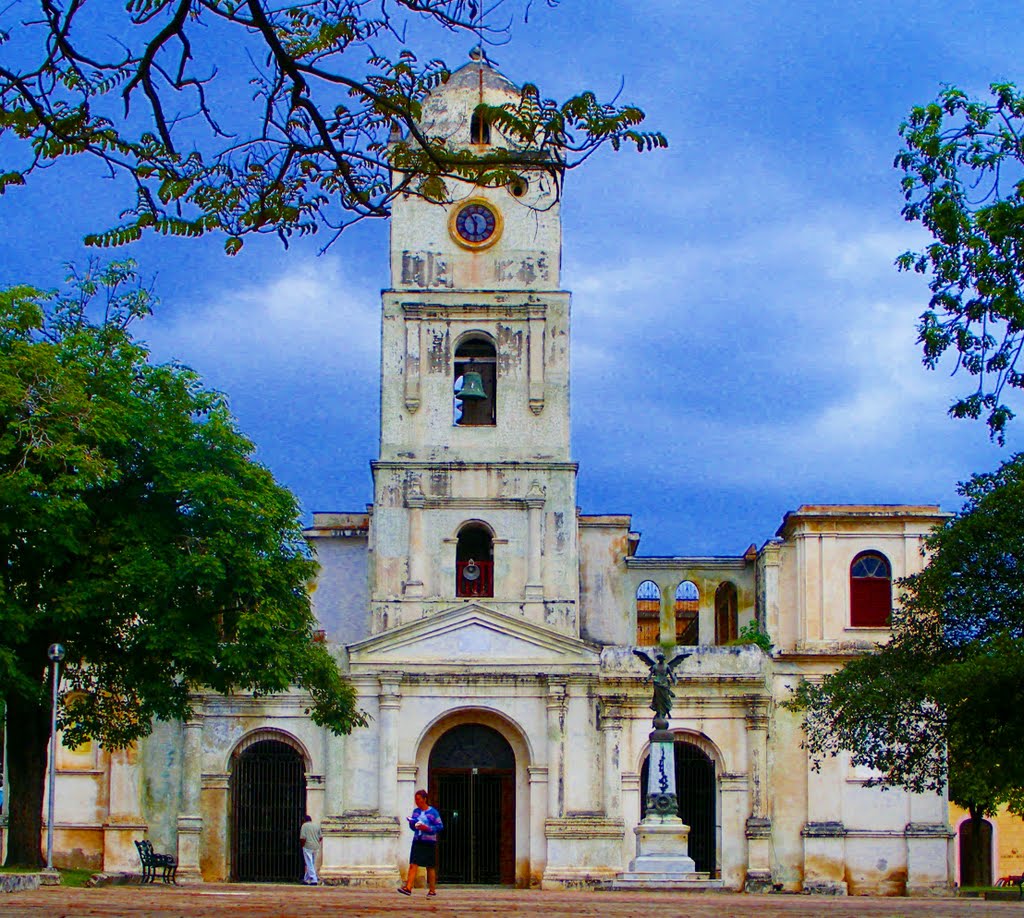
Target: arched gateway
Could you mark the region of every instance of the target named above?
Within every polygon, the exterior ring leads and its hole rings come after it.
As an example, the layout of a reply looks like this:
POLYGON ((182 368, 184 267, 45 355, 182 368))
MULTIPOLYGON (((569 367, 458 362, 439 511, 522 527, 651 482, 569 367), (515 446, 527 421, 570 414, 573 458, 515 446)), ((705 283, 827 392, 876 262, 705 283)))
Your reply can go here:
POLYGON ((297 881, 303 874, 302 854, 298 844, 299 832, 306 807, 305 765, 302 754, 286 742, 275 739, 262 739, 247 746, 233 755, 231 781, 232 833, 232 875, 235 880, 263 882, 297 881))
POLYGON ((446 828, 441 837, 438 870, 440 882, 467 884, 513 884, 515 880, 515 754, 507 740, 496 729, 477 723, 467 723, 454 727, 443 734, 434 746, 429 759, 429 787, 432 801, 440 812, 446 828))

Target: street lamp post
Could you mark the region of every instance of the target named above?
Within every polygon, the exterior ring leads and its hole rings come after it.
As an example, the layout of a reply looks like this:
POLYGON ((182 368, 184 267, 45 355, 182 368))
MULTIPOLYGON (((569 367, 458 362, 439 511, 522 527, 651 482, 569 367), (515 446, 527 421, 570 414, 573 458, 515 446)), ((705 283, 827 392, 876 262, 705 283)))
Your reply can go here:
POLYGON ((47 826, 47 859, 46 870, 53 870, 53 843, 54 821, 55 787, 57 741, 57 711, 60 664, 65 656, 65 648, 59 643, 53 643, 48 649, 48 656, 53 665, 52 687, 51 728, 49 767, 48 813, 47 826))

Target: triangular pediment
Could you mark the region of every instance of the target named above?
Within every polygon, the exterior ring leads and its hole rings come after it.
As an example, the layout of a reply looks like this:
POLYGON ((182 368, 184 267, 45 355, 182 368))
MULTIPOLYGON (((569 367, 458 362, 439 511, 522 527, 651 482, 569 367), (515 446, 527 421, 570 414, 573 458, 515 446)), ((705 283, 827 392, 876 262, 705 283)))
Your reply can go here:
POLYGON ((597 665, 600 651, 588 643, 514 616, 472 602, 428 616, 348 646, 350 662, 354 667, 360 664, 413 666, 446 664, 513 667, 517 665, 555 667, 588 664, 597 665))

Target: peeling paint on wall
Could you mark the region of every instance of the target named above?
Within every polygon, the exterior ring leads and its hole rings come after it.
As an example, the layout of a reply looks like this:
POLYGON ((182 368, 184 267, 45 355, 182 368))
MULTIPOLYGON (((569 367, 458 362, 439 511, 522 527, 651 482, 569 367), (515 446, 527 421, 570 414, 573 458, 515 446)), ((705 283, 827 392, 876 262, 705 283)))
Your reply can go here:
POLYGON ((402 258, 401 281, 402 285, 420 288, 452 288, 454 283, 449 262, 441 253, 403 251, 402 258))
POLYGON ((495 274, 495 280, 500 283, 516 282, 525 286, 531 286, 539 280, 545 282, 549 281, 549 264, 546 256, 541 253, 530 253, 513 257, 498 259, 494 262, 495 274))
POLYGON ((447 328, 442 331, 432 329, 430 337, 430 346, 428 354, 428 371, 434 373, 442 372, 446 374, 450 372, 450 334, 447 328))
POLYGON ((505 375, 519 371, 522 366, 524 351, 524 334, 522 329, 515 329, 506 325, 499 324, 497 328, 498 354, 498 372, 505 375))

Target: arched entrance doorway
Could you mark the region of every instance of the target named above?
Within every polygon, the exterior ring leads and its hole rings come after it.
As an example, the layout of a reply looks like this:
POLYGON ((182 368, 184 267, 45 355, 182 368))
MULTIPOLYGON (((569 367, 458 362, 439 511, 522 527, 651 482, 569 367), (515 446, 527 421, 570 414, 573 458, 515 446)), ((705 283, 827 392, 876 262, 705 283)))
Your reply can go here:
POLYGON ((281 740, 265 739, 250 744, 234 756, 231 780, 233 839, 232 876, 237 881, 264 882, 299 881, 304 871, 298 839, 306 804, 305 766, 302 753, 281 740))
MULTIPOLYGON (((713 877, 717 876, 717 864, 716 859, 717 839, 716 800, 717 796, 715 763, 700 747, 678 737, 674 744, 676 780, 676 794, 682 822, 690 827, 688 854, 694 859, 696 871, 709 873, 713 877)), ((641 820, 645 816, 649 758, 643 762, 641 774, 641 820)))
POLYGON ((468 723, 454 727, 443 734, 434 745, 429 760, 429 788, 432 802, 440 812, 445 825, 438 851, 438 880, 443 883, 478 884, 512 884, 515 880, 515 754, 508 742, 497 730, 482 724, 468 723))
POLYGON ((973 821, 968 818, 961 822, 958 830, 959 838, 960 886, 990 886, 993 882, 992 858, 993 828, 991 822, 985 819, 980 820, 980 831, 975 833, 973 821))

